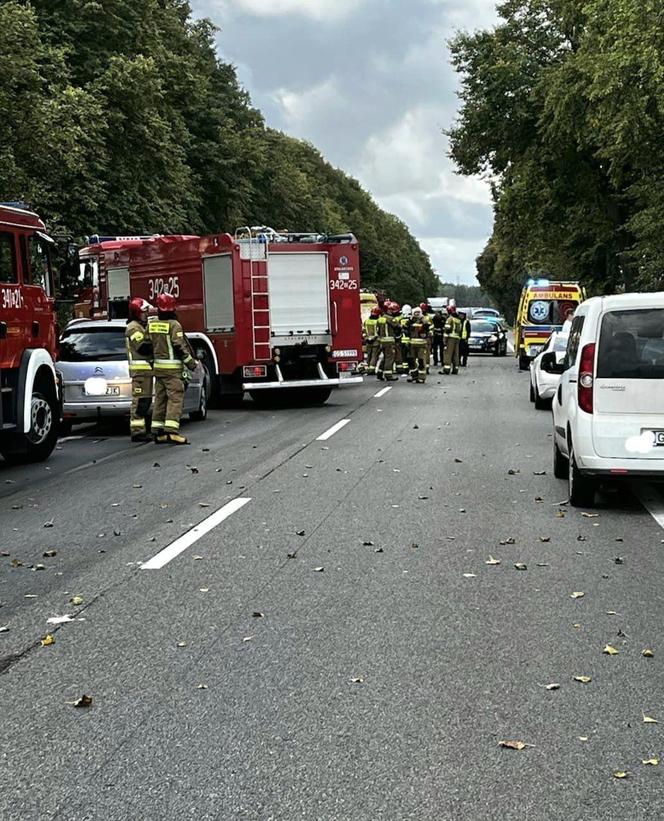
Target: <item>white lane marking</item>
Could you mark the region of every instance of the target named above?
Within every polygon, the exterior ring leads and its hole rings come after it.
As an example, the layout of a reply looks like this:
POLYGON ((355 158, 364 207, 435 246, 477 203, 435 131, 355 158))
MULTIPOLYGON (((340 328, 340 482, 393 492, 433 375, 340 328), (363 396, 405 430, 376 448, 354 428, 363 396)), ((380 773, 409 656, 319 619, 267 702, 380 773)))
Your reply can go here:
POLYGON ((374 395, 374 398, 380 398, 389 392, 393 388, 390 386, 384 388, 374 395))
POLYGON ((635 485, 635 490, 637 497, 659 526, 664 530, 664 501, 661 496, 651 484, 639 484, 635 485))
POLYGON ((141 570, 153 570, 160 569, 235 512, 251 501, 251 498, 237 498, 225 505, 165 548, 148 561, 142 564, 141 570))
POLYGON ((85 436, 83 435, 72 435, 57 439, 58 443, 63 443, 65 442, 77 440, 85 438, 85 436))
POLYGON ((348 419, 344 419, 334 425, 321 435, 317 439, 316 441, 325 441, 332 437, 333 435, 347 425, 352 420, 348 419))

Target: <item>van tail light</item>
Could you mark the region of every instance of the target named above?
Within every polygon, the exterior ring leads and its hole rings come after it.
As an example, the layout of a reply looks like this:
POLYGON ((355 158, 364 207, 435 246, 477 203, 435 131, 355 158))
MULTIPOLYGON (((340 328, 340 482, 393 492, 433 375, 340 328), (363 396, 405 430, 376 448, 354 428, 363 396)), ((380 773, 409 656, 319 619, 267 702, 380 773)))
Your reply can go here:
POLYGON ((582 349, 580 363, 578 386, 578 403, 581 410, 592 415, 594 408, 594 375, 595 343, 587 345, 582 349))

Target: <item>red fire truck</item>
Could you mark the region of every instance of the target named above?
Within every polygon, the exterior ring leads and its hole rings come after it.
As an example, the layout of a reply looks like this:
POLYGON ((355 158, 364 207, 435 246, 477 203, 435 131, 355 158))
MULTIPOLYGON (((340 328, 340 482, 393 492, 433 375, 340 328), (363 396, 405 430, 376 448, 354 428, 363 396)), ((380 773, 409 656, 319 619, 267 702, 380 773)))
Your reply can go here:
POLYGON ((194 348, 208 370, 223 404, 236 404, 247 390, 258 404, 281 399, 298 404, 322 404, 334 388, 363 381, 356 373, 362 354, 360 311, 359 248, 354 235, 286 234, 263 228, 244 228, 232 235, 194 236, 158 236, 142 239, 110 237, 79 250, 80 263, 96 264, 98 305, 92 307, 92 316, 125 316, 129 297, 141 296, 153 304, 160 293, 169 291, 178 301, 178 316, 194 348))
POLYGON ((57 342, 51 261, 51 240, 45 233, 45 227, 40 218, 19 203, 0 204, 0 453, 9 462, 36 461, 47 458, 55 447, 59 420, 59 392, 54 363, 57 342))

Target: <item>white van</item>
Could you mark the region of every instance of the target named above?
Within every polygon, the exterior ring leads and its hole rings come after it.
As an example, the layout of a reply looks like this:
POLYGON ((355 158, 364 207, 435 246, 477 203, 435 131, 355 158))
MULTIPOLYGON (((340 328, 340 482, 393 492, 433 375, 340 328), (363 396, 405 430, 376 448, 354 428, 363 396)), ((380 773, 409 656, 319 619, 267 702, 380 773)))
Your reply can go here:
POLYGON ((557 478, 568 478, 570 503, 576 506, 589 506, 593 504, 598 483, 601 479, 645 476, 664 478, 664 292, 656 293, 618 295, 588 299, 577 308, 571 327, 568 345, 563 363, 557 364, 553 353, 543 357, 542 368, 552 373, 561 373, 560 384, 553 400, 554 442, 554 472, 557 478))

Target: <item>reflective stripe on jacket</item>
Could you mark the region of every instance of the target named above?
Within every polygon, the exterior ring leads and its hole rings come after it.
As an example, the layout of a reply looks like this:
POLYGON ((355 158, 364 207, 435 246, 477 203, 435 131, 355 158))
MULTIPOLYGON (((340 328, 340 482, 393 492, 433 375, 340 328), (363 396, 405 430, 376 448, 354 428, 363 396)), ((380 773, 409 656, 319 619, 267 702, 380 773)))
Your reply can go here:
POLYGON ((387 317, 381 316, 377 321, 377 325, 378 337, 382 343, 394 343, 394 338, 392 335, 392 326, 387 317))
POLYGON ((151 345, 147 330, 137 320, 132 320, 127 325, 125 333, 125 341, 130 375, 143 375, 152 371, 152 365, 148 356, 151 345))
POLYGON ((429 324, 422 319, 417 320, 413 319, 410 323, 410 335, 411 345, 417 346, 426 343, 429 333, 429 324))
POLYGON ((370 317, 365 320, 364 325, 364 330, 367 341, 373 341, 377 335, 377 331, 378 319, 370 317))
POLYGON ((466 320, 462 321, 462 325, 461 338, 466 341, 470 335, 470 321, 466 319, 466 320))

